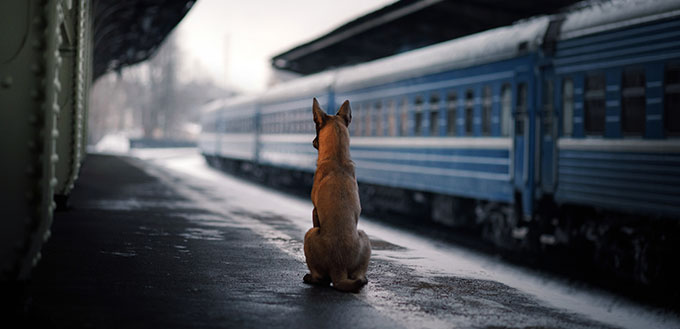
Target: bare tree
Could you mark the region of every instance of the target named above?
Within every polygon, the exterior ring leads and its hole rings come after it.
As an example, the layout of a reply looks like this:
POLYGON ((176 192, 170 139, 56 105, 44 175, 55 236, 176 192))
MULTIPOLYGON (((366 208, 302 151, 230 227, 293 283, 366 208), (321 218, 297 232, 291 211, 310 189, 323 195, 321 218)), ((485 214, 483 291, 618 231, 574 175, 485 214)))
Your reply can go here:
POLYGON ((136 137, 160 139, 189 139, 193 137, 185 130, 187 122, 198 124, 201 106, 210 100, 233 95, 233 93, 216 86, 212 81, 203 80, 181 83, 177 76, 182 59, 176 34, 171 34, 159 50, 149 61, 124 69, 117 74, 110 74, 100 78, 95 85, 91 96, 90 117, 90 143, 95 143, 106 134, 123 131, 136 137))

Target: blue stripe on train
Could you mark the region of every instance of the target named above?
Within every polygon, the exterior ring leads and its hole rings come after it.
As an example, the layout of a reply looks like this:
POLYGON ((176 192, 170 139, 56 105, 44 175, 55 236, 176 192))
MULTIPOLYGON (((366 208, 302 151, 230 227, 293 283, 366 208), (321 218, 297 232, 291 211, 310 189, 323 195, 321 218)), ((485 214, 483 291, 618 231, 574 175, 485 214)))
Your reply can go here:
POLYGON ((420 190, 458 196, 508 202, 512 202, 512 189, 511 184, 507 182, 474 178, 455 177, 425 173, 412 172, 406 175, 400 172, 374 168, 365 168, 359 165, 356 169, 357 177, 360 182, 384 185, 394 187, 420 190))
MULTIPOLYGON (((512 188, 509 175, 510 163, 508 150, 481 149, 455 149, 447 148, 423 149, 390 147, 389 149, 368 147, 352 147, 352 157, 356 164, 357 179, 361 182, 379 184, 394 187, 420 190, 466 197, 508 202, 512 202, 512 188), (448 157, 458 160, 444 161, 436 157, 444 158, 448 157), (491 163, 478 163, 486 161, 491 163)), ((315 170, 316 150, 306 143, 266 142, 262 143, 260 157, 262 162, 305 171, 315 170)))

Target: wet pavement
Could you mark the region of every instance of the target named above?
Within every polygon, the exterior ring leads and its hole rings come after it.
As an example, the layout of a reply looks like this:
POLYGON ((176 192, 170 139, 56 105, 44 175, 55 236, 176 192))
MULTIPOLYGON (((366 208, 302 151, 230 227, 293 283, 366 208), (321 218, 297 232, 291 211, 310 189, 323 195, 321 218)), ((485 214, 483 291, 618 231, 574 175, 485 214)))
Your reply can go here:
POLYGON ((148 150, 134 153, 135 157, 100 155, 89 155, 70 201, 70 209, 56 213, 51 238, 43 250, 43 256, 25 290, 16 318, 23 321, 26 327, 93 328, 525 328, 680 328, 679 317, 601 292, 594 292, 503 263, 497 258, 449 245, 445 245, 386 226, 371 218, 362 218, 359 225, 372 237, 373 253, 368 274, 369 284, 358 294, 341 293, 329 288, 306 285, 301 282, 306 270, 302 248, 303 233, 311 226, 311 202, 227 176, 208 167, 195 150, 148 150))

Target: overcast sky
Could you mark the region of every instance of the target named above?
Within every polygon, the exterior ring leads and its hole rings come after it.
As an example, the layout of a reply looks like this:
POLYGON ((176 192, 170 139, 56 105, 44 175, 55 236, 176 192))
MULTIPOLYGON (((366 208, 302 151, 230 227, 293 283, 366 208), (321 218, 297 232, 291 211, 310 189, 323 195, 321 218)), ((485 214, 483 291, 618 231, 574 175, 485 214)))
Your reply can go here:
POLYGON ((177 28, 180 47, 187 64, 182 73, 188 78, 198 78, 206 75, 212 77, 217 83, 244 91, 258 91, 264 89, 269 76, 270 58, 275 55, 322 35, 355 18, 394 2, 394 0, 350 0, 336 1, 314 0, 250 0, 246 1, 228 0, 199 0, 190 11, 177 28))

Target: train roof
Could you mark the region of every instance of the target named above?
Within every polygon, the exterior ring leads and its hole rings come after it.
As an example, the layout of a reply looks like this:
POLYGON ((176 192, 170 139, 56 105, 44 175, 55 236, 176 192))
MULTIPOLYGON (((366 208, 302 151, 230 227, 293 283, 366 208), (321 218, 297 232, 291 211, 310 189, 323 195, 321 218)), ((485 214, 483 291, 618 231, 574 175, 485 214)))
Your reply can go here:
POLYGON ((256 103, 260 95, 258 94, 246 94, 227 98, 214 100, 204 105, 201 110, 202 113, 207 114, 217 111, 224 108, 233 108, 238 107, 244 105, 250 105, 256 103))
POLYGON ((241 95, 235 97, 231 97, 224 100, 222 104, 223 107, 235 107, 251 105, 255 104, 259 98, 259 94, 247 94, 241 95))
POLYGON ((93 10, 92 25, 92 34, 89 38, 93 41, 92 57, 93 73, 93 80, 112 70, 119 70, 123 67, 135 64, 148 59, 156 53, 162 43, 195 3, 195 0, 96 0, 91 2, 90 6, 93 10))
POLYGON ((341 92, 366 86, 387 83, 409 78, 456 68, 486 63, 515 57, 526 51, 532 51, 538 48, 549 24, 549 17, 544 16, 519 22, 510 26, 502 27, 460 38, 412 51, 339 70, 337 80, 337 91, 341 92), (519 45, 526 42, 526 47, 520 49, 519 45))
POLYGON ((610 1, 585 3, 586 7, 567 14, 566 18, 561 28, 561 33, 558 39, 569 39, 577 37, 646 22, 680 15, 680 1, 676 0, 612 0, 610 1))
POLYGON ((314 95, 319 95, 327 92, 331 86, 333 84, 336 72, 334 71, 327 71, 302 77, 282 83, 276 85, 266 91, 261 95, 264 102, 269 102, 284 99, 294 98, 298 96, 302 97, 314 95))
POLYGON ((208 102, 202 106, 200 111, 202 115, 210 114, 218 109, 222 107, 226 99, 217 99, 209 102, 208 102))

